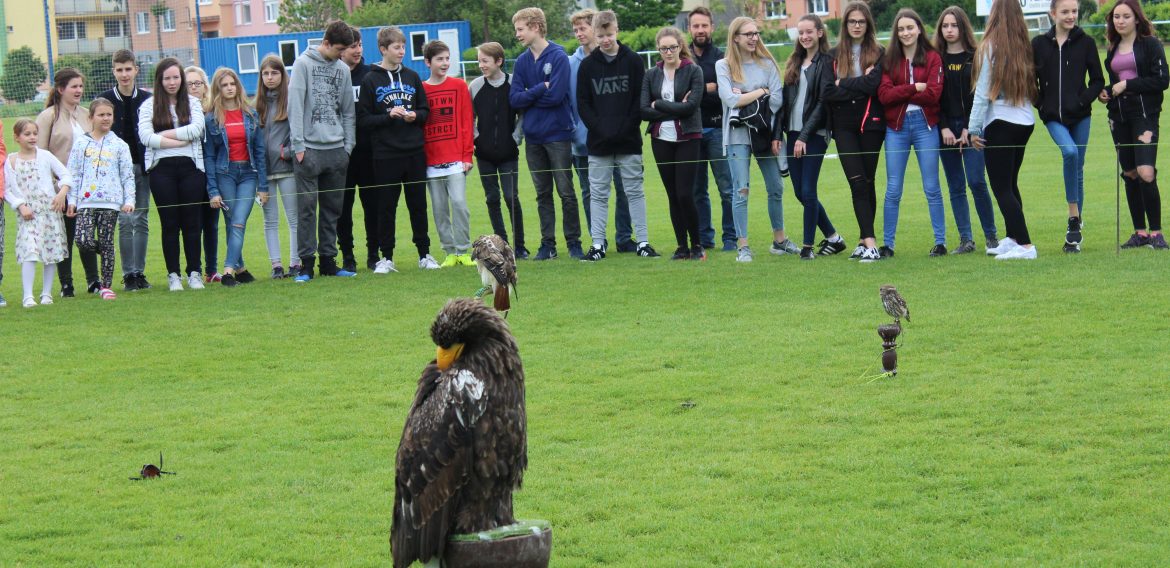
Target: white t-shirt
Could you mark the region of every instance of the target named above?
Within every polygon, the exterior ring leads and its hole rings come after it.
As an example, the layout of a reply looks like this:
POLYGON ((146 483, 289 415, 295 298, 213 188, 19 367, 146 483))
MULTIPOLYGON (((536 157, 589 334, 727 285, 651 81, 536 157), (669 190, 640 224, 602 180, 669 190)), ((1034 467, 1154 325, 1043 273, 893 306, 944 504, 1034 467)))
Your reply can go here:
MULTIPOLYGON (((673 117, 671 117, 666 120, 661 121, 657 138, 663 141, 670 142, 674 142, 678 141, 678 134, 673 117)), ((661 99, 674 102, 674 79, 665 77, 665 72, 661 90, 661 99)))

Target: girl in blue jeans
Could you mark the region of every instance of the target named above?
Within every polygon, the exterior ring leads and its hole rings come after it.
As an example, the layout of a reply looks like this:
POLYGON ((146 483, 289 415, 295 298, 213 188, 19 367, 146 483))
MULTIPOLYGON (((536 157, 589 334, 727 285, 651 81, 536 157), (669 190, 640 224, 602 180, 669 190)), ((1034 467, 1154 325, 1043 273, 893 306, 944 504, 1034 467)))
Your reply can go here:
POLYGON ((940 138, 937 132, 940 98, 943 88, 942 60, 939 54, 927 40, 924 26, 918 14, 910 9, 901 9, 895 16, 891 40, 882 63, 883 73, 878 92, 879 99, 884 106, 887 125, 886 141, 887 181, 883 221, 884 227, 883 246, 878 250, 883 258, 894 257, 895 237, 905 172, 911 147, 915 151, 927 200, 935 242, 929 254, 934 257, 946 255, 945 238, 945 216, 938 174, 940 138))
POLYGON ((1090 133, 1092 103, 1105 84, 1096 43, 1077 26, 1079 7, 1077 0, 1052 0, 1050 10, 1054 24, 1047 33, 1031 39, 1039 95, 1037 105, 1040 117, 1062 154, 1064 182, 1069 219, 1063 251, 1067 253, 1079 253, 1081 241, 1081 210, 1083 206, 1083 169, 1090 133))
POLYGON ((965 254, 975 251, 966 187, 970 187, 985 239, 986 249, 999 247, 994 207, 984 176, 984 155, 970 146, 968 122, 973 102, 973 89, 972 70, 976 45, 972 27, 964 11, 955 5, 943 10, 937 25, 934 44, 943 59, 944 71, 943 93, 940 99, 940 132, 942 143, 940 157, 949 189, 952 212, 960 237, 960 244, 950 254, 965 254))
POLYGON ((223 210, 228 221, 227 250, 221 284, 230 287, 256 280, 245 268, 242 253, 246 223, 258 192, 262 205, 269 199, 265 139, 259 128, 257 115, 248 103, 237 74, 229 68, 219 68, 212 79, 210 107, 207 112, 204 148, 208 190, 211 208, 223 210))

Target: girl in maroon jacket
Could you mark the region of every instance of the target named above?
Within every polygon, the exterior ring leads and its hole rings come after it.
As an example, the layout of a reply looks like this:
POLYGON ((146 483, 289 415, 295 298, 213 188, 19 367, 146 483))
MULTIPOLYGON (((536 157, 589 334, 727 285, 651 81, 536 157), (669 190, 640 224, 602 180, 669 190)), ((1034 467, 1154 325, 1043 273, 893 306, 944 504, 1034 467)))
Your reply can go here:
POLYGON ((938 172, 940 140, 937 130, 943 81, 941 57, 929 42, 921 18, 912 9, 902 9, 896 14, 891 40, 882 63, 883 73, 877 96, 885 108, 886 128, 886 155, 887 185, 884 208, 883 246, 879 250, 883 258, 894 257, 895 237, 905 172, 911 147, 915 151, 927 200, 935 242, 929 253, 932 257, 946 255, 945 238, 945 214, 938 172))

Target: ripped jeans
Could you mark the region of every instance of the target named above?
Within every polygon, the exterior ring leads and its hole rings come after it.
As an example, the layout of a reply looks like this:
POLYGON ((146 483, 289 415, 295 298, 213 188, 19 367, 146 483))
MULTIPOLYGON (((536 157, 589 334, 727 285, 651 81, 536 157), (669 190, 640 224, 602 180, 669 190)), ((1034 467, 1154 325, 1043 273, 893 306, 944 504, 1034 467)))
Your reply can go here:
MULTIPOLYGON (((732 208, 733 220, 737 239, 746 239, 748 235, 748 200, 750 192, 750 173, 751 147, 746 144, 728 145, 725 150, 731 178, 732 208)), ((780 174, 779 157, 770 155, 756 155, 756 160, 762 174, 767 194, 767 207, 772 231, 784 230, 783 207, 783 182, 780 174)))
POLYGON ((242 250, 247 219, 255 202, 258 184, 257 172, 246 162, 230 162, 226 173, 216 174, 218 185, 223 201, 229 208, 224 214, 228 221, 227 234, 227 252, 223 268, 238 271, 243 268, 242 250))

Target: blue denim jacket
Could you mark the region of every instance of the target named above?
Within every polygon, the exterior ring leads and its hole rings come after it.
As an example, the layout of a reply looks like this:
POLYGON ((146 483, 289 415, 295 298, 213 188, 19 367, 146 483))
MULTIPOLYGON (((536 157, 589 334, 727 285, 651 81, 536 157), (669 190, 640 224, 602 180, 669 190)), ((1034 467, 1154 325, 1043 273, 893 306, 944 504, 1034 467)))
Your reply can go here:
MULTIPOLYGON (((230 162, 227 135, 226 130, 219 125, 214 113, 208 113, 205 118, 205 137, 203 145, 204 159, 207 169, 207 188, 209 197, 220 197, 217 175, 227 173, 230 162)), ((258 192, 264 193, 268 191, 266 148, 265 138, 259 127, 256 116, 246 111, 243 113, 249 159, 252 169, 258 176, 258 192)))

